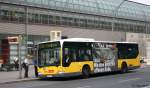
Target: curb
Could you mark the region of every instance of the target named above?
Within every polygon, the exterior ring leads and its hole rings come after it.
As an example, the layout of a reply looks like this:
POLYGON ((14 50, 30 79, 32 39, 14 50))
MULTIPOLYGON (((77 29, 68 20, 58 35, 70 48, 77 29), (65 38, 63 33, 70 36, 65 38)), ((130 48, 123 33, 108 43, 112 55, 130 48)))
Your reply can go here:
POLYGON ((0 82, 0 86, 2 84, 6 84, 17 83, 22 82, 31 81, 38 80, 38 78, 29 78, 25 79, 27 78, 21 78, 23 79, 19 79, 10 81, 0 82))

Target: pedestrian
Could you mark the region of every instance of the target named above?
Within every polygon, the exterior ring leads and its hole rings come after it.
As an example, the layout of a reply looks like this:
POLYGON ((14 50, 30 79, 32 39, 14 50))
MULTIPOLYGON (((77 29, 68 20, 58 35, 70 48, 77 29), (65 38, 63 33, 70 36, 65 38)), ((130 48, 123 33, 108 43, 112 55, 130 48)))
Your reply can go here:
POLYGON ((18 70, 19 68, 19 61, 17 57, 14 57, 14 61, 15 69, 18 70))
POLYGON ((24 78, 28 78, 28 74, 29 66, 29 60, 26 58, 25 58, 22 64, 23 67, 25 72, 24 74, 24 78))

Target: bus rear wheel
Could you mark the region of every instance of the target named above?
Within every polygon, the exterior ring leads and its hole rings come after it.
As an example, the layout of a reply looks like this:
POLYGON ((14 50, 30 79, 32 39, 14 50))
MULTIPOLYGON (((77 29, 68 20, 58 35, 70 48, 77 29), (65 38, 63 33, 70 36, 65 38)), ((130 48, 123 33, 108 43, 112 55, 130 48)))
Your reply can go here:
POLYGON ((126 63, 123 63, 121 69, 122 74, 123 73, 127 73, 128 72, 128 68, 126 63))
POLYGON ((88 78, 90 74, 91 70, 90 72, 90 67, 88 66, 84 66, 82 69, 82 77, 84 78, 88 78))

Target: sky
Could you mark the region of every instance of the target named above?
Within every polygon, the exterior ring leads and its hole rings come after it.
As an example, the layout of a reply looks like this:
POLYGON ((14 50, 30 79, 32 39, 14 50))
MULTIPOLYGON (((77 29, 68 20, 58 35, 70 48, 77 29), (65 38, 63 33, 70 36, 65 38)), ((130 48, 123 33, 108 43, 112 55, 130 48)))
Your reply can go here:
POLYGON ((132 1, 137 2, 145 4, 150 5, 150 0, 129 0, 132 1))

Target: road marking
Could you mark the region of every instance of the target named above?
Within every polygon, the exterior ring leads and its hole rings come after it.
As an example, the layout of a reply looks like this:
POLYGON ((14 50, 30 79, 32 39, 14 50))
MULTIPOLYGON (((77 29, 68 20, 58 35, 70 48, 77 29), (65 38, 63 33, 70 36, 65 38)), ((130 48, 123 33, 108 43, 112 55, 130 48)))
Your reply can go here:
POLYGON ((78 88, 91 88, 91 86, 84 86, 82 87, 75 87, 78 88))
POLYGON ((133 81, 141 79, 142 78, 133 78, 131 79, 130 79, 119 81, 119 83, 128 82, 129 81, 133 81))

